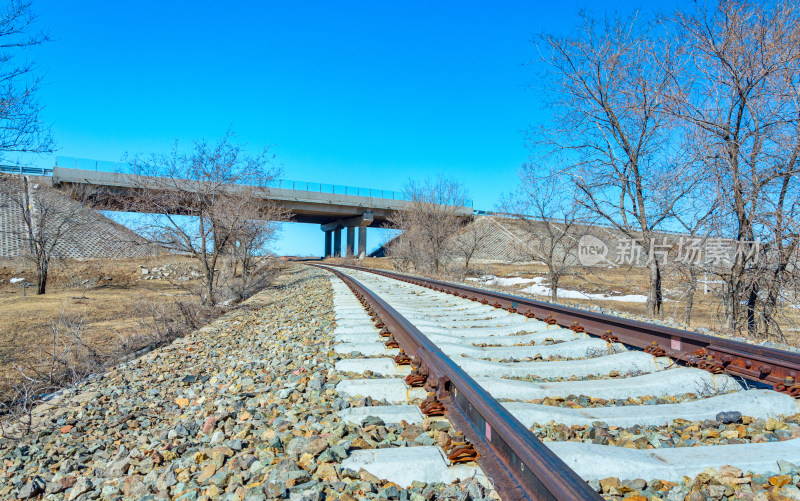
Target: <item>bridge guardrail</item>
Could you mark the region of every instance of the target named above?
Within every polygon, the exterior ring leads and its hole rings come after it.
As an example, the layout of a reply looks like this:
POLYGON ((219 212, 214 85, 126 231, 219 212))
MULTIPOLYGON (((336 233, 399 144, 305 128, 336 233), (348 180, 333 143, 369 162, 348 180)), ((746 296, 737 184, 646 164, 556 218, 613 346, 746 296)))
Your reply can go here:
POLYGON ((52 175, 52 169, 37 167, 14 165, 0 165, 0 172, 10 174, 32 175, 41 176, 47 176, 52 175))
MULTIPOLYGON (((281 179, 274 179, 269 183, 269 187, 273 188, 357 196, 395 200, 410 201, 408 197, 402 192, 345 185, 340 185, 281 179)), ((126 174, 133 174, 134 170, 131 164, 124 162, 103 161, 63 156, 56 156, 56 167, 126 174)), ((464 207, 473 207, 473 200, 466 200, 464 207)))

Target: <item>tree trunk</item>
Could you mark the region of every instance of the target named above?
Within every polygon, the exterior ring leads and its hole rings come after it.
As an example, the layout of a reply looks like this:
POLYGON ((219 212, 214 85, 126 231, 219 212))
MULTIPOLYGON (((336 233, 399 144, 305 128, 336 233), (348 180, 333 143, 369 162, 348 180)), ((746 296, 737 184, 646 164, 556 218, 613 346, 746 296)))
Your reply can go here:
POLYGON ((735 332, 741 327, 741 321, 740 317, 741 313, 741 306, 740 301, 742 300, 744 289, 738 265, 732 269, 732 273, 729 282, 728 296, 730 309, 728 318, 726 319, 731 330, 735 332))
POLYGON ((761 315, 763 332, 766 338, 775 333, 781 340, 781 342, 785 343, 788 341, 774 318, 774 314, 777 304, 777 296, 773 296, 771 291, 770 291, 767 298, 763 301, 761 315))
POLYGON ((48 269, 47 263, 40 263, 37 267, 37 295, 44 295, 46 291, 46 285, 47 281, 48 269))
POLYGON ((762 302, 761 315, 763 332, 766 337, 774 333, 780 337, 782 342, 786 343, 787 341, 782 331, 774 318, 775 311, 777 307, 783 275, 786 269, 787 263, 782 257, 781 261, 775 271, 772 278, 767 284, 767 291, 766 296, 762 302))
POLYGON ((687 291, 683 323, 688 326, 691 325, 691 315, 693 307, 693 303, 698 281, 697 276, 697 269, 693 266, 689 266, 689 287, 687 291))
POLYGON ((205 283, 205 303, 209 305, 214 305, 214 298, 213 293, 214 283, 213 285, 214 278, 214 274, 207 269, 205 274, 206 278, 205 283))
MULTIPOLYGON (((742 322, 746 321, 748 330, 755 334, 755 316, 754 311, 757 300, 757 287, 754 292, 755 284, 747 284, 747 263, 742 253, 737 252, 734 262, 731 268, 730 287, 729 293, 730 297, 730 317, 728 321, 733 332, 743 327, 742 322), (742 303, 746 305, 743 312, 742 303)), ((742 214, 738 216, 739 228, 736 246, 745 246, 754 239, 752 225, 743 208, 738 208, 738 201, 736 211, 742 214)))
POLYGON ((757 334, 756 321, 756 316, 755 312, 758 299, 758 286, 756 281, 750 287, 747 303, 747 327, 750 335, 755 338, 757 334))
POLYGON ((650 272, 648 296, 646 305, 648 317, 652 318, 658 315, 660 315, 662 303, 662 292, 660 268, 656 260, 653 260, 649 265, 650 272))
POLYGON ((555 274, 551 273, 549 275, 549 279, 551 292, 550 297, 551 295, 551 301, 555 303, 559 299, 557 294, 558 290, 559 276, 555 274))
POLYGON ((733 281, 732 276, 728 276, 723 286, 723 292, 722 297, 723 305, 723 309, 725 316, 726 327, 732 332, 734 332, 736 327, 736 323, 734 319, 737 312, 736 303, 737 299, 734 293, 735 288, 733 281))

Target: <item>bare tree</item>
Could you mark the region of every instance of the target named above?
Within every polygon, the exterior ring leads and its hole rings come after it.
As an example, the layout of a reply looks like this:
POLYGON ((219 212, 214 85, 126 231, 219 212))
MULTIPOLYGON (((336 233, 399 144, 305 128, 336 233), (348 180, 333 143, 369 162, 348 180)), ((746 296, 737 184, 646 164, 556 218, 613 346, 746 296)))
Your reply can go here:
POLYGON ((280 230, 279 222, 290 220, 291 212, 274 203, 266 201, 250 214, 243 215, 245 222, 241 225, 232 245, 228 245, 228 256, 230 263, 230 271, 226 281, 229 290, 238 301, 245 299, 268 284, 272 278, 271 269, 271 263, 268 255, 271 244, 275 241, 280 230))
POLYGON ((81 212, 85 210, 79 201, 85 201, 85 191, 78 187, 71 188, 71 201, 68 194, 58 192, 48 185, 48 179, 13 175, 0 175, 0 205, 4 205, 17 214, 21 223, 0 230, 19 240, 27 250, 26 257, 32 261, 36 270, 36 294, 45 294, 50 266, 54 258, 63 257, 60 253, 60 246, 64 240, 75 236, 87 226, 87 220, 81 212))
POLYGON ((37 18, 30 2, 11 0, 0 11, 0 160, 5 160, 9 153, 51 153, 54 149, 53 141, 47 126, 42 123, 39 115, 42 109, 37 96, 42 83, 41 77, 32 75, 37 66, 26 58, 27 49, 42 44, 48 40, 47 34, 40 31, 35 33, 34 28, 37 18))
POLYGON ((569 185, 569 180, 555 172, 548 172, 545 168, 536 166, 532 163, 527 163, 520 170, 521 187, 503 203, 504 211, 513 214, 526 236, 518 247, 519 252, 529 260, 543 263, 547 268, 546 280, 549 284, 552 302, 557 302, 560 279, 580 265, 577 256, 577 250, 581 236, 588 232, 588 220, 580 218, 582 206, 575 202, 574 194, 564 188, 569 185))
POLYGON ((462 223, 464 208, 467 204, 466 192, 460 182, 440 176, 434 179, 429 179, 421 183, 413 181, 408 182, 405 192, 409 202, 405 210, 394 212, 390 219, 390 227, 403 231, 392 246, 392 255, 402 261, 410 262, 417 271, 439 273, 443 271, 446 263, 452 252, 454 237, 462 223))
POLYGON ((538 44, 543 61, 549 69, 542 82, 551 99, 548 104, 553 111, 552 122, 530 132, 533 146, 547 153, 566 168, 578 190, 577 201, 617 229, 644 255, 650 271, 647 310, 648 315, 653 316, 660 312, 662 270, 664 250, 656 231, 669 220, 674 204, 690 191, 695 179, 689 163, 679 162, 677 148, 671 140, 672 117, 664 111, 664 96, 675 82, 664 68, 668 59, 675 57, 675 48, 668 42, 658 19, 642 19, 638 13, 628 17, 617 16, 599 20, 584 12, 581 16, 582 24, 569 36, 542 35, 538 44))
POLYGON ((672 269, 684 276, 687 286, 684 295, 683 323, 690 326, 700 274, 715 273, 713 267, 709 267, 703 259, 702 250, 709 240, 708 225, 718 207, 718 199, 705 196, 698 192, 691 202, 682 207, 676 208, 674 216, 686 234, 679 236, 674 249, 675 253, 673 262, 664 269, 672 269))
MULTIPOLYGON (((419 241, 411 235, 413 228, 409 228, 404 232, 399 230, 390 223, 386 225, 387 228, 396 230, 396 234, 389 233, 383 245, 387 257, 391 258, 392 262, 394 268, 400 271, 410 271, 414 266, 414 262, 421 262, 421 257, 419 257, 418 246, 415 242, 419 241)), ((403 221, 396 220, 394 224, 399 224, 403 221)))
POLYGON ((768 325, 791 257, 797 244, 796 208, 798 163, 798 82, 800 78, 800 13, 795 4, 787 2, 759 3, 744 1, 722 1, 708 5, 701 4, 691 13, 677 12, 674 19, 678 38, 684 42, 683 57, 664 61, 675 81, 682 84, 670 87, 669 108, 672 115, 697 131, 694 156, 713 177, 708 189, 715 191, 723 201, 720 212, 715 215, 715 224, 722 234, 731 236, 737 245, 729 260, 725 279, 724 304, 728 327, 735 330, 746 326, 752 335, 756 333, 758 304, 763 288, 767 289, 763 318, 768 325), (775 263, 758 262, 765 254, 747 251, 757 239, 763 239, 775 263))
POLYGON ((245 153, 244 146, 233 142, 233 135, 230 131, 215 144, 197 140, 191 153, 180 152, 177 142, 169 153, 133 158, 134 179, 137 186, 137 196, 134 205, 136 210, 153 214, 144 230, 152 240, 173 251, 188 254, 197 260, 201 271, 203 287, 201 297, 204 303, 214 305, 217 299, 215 293, 223 256, 235 254, 234 248, 246 253, 254 251, 267 236, 274 235, 271 218, 284 217, 284 213, 262 199, 259 192, 276 175, 276 169, 270 164, 273 157, 267 149, 255 156, 245 153))
POLYGON ((468 222, 454 235, 453 250, 454 254, 463 259, 463 267, 461 273, 461 279, 470 272, 470 265, 475 253, 482 248, 492 232, 486 225, 485 217, 479 216, 468 222))
MULTIPOLYGON (((794 302, 798 296, 797 291, 800 280, 798 273, 798 250, 800 250, 800 185, 800 181, 797 175, 787 173, 796 169, 790 168, 781 176, 772 188, 778 192, 768 198, 767 215, 764 225, 768 240, 763 263, 759 267, 762 271, 760 278, 763 283, 759 290, 763 291, 760 320, 764 334, 775 334, 785 343, 786 338, 776 317, 782 308, 782 302, 794 302)), ((797 164, 797 154, 800 149, 800 144, 796 145, 790 160, 791 164, 797 164)), ((800 137, 795 137, 794 141, 800 143, 800 137)))

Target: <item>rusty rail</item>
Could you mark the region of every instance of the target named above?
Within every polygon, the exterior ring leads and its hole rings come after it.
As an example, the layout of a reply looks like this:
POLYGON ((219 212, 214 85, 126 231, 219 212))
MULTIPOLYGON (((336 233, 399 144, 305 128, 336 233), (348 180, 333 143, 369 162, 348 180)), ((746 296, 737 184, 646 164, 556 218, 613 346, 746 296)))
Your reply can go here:
POLYGON ((584 331, 589 334, 611 341, 615 341, 651 352, 667 355, 689 365, 694 366, 716 373, 724 372, 753 381, 771 386, 776 390, 800 399, 800 385, 797 378, 800 373, 800 353, 755 345, 654 324, 597 313, 557 304, 431 279, 426 279, 380 270, 343 266, 419 285, 487 304, 555 324, 584 331))
POLYGON ((504 501, 537 499, 548 500, 598 500, 602 499, 588 484, 553 453, 495 399, 412 324, 373 292, 351 277, 335 269, 327 268, 344 281, 380 320, 381 327, 396 339, 418 368, 418 378, 424 378, 426 388, 433 393, 435 398, 423 405, 435 411, 440 410, 434 400, 444 404, 448 419, 463 433, 480 454, 478 461, 484 472, 491 478, 496 489, 504 501))

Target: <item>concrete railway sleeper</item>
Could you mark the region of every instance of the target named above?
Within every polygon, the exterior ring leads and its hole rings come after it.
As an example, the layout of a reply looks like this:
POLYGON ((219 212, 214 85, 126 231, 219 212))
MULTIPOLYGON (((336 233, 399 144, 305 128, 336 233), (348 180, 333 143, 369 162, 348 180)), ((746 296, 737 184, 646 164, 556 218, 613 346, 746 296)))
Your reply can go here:
MULTIPOLYGON (((445 450, 414 447, 412 451, 391 449, 370 452, 347 460, 377 476, 397 470, 403 461, 418 462, 414 457, 438 458, 452 464, 479 454, 480 473, 491 478, 502 499, 599 499, 598 492, 611 497, 631 492, 674 499, 695 491, 716 499, 741 494, 758 495, 756 480, 766 479, 764 489, 799 498, 800 418, 797 402, 790 394, 764 389, 747 389, 711 359, 677 364, 673 353, 649 342, 641 344, 644 351, 630 351, 612 331, 601 338, 591 337, 599 328, 585 329, 556 315, 533 314, 524 306, 487 300, 480 290, 392 277, 359 269, 334 270, 344 283, 335 288, 337 305, 337 352, 354 356, 337 362, 336 370, 361 376, 338 383, 339 394, 370 398, 383 404, 341 410, 342 419, 356 424, 373 415, 387 422, 418 423, 443 413, 467 438, 445 450), (372 319, 360 309, 356 297, 371 311, 372 319), (755 481, 744 475, 752 471, 755 481)), ((761 363, 790 367, 795 361, 790 357, 777 361, 768 358, 761 363)), ((424 473, 417 468, 405 480, 424 473)), ((743 356, 766 357, 763 352, 743 356)))
MULTIPOLYGON (((443 444, 442 450, 432 446, 415 447, 411 450, 383 449, 368 449, 355 451, 342 463, 343 467, 358 471, 365 465, 370 465, 366 469, 372 474, 403 486, 409 486, 414 481, 430 483, 439 482, 450 483, 457 480, 465 480, 473 478, 489 486, 489 481, 476 464, 459 465, 458 457, 464 458, 462 451, 465 444, 457 442, 443 444)), ((410 403, 424 401, 428 393, 422 389, 404 390, 403 405, 348 407, 339 412, 343 420, 358 425, 369 422, 370 418, 380 417, 384 423, 405 423, 413 425, 421 425, 425 418, 419 407, 410 403)), ((338 326, 333 335, 355 328, 363 331, 372 330, 372 335, 377 336, 379 331, 375 324, 381 322, 378 317, 359 303, 342 282, 336 281, 333 286, 338 326)), ((337 362, 336 369, 341 372, 358 372, 359 368, 350 366, 363 359, 342 359, 337 362)), ((435 430, 448 430, 452 425, 443 417, 428 417, 429 427, 435 430)), ((399 373, 408 373, 402 369, 409 367, 401 364, 399 373)), ((383 365, 387 362, 394 364, 392 359, 382 359, 383 365)))
MULTIPOLYGON (((377 315, 372 332, 375 341, 360 346, 379 346, 383 351, 374 353, 393 358, 400 350, 396 348, 385 348, 381 342, 380 330, 387 327, 412 356, 417 367, 424 366, 425 388, 409 386, 401 377, 343 380, 337 386, 338 394, 367 397, 388 405, 352 408, 341 411, 342 419, 355 424, 369 416, 376 416, 386 423, 405 421, 409 423, 421 422, 445 411, 446 417, 467 439, 444 452, 433 445, 399 449, 385 449, 352 455, 343 466, 358 470, 362 468, 374 475, 401 484, 416 480, 428 482, 453 479, 452 466, 443 469, 443 456, 450 463, 479 454, 480 474, 491 480, 502 499, 599 499, 598 495, 550 451, 539 443, 506 409, 496 402, 489 408, 476 408, 472 404, 491 398, 467 375, 391 307, 356 281, 336 271, 377 315)), ((353 305, 355 298, 348 290, 334 285, 338 327, 334 334, 337 339, 353 330, 365 331, 365 314, 353 305)), ((361 371, 374 371, 382 365, 376 358, 341 360, 336 369, 351 373, 355 362, 365 360, 376 363, 369 369, 361 365, 361 371)), ((369 357, 371 352, 354 348, 353 354, 369 357)), ((348 352, 337 347, 338 353, 348 352)), ((458 468, 470 467, 456 464, 458 468)))
POLYGON ((418 285, 457 297, 466 298, 484 305, 491 305, 503 310, 516 312, 526 317, 539 319, 546 323, 563 326, 616 342, 622 342, 629 346, 657 352, 712 371, 719 370, 751 380, 773 386, 775 390, 800 398, 800 354, 677 329, 588 311, 575 308, 462 285, 458 285, 436 280, 419 278, 381 270, 369 270, 372 273, 418 285))

